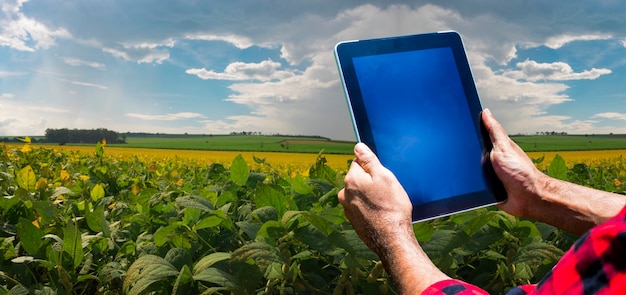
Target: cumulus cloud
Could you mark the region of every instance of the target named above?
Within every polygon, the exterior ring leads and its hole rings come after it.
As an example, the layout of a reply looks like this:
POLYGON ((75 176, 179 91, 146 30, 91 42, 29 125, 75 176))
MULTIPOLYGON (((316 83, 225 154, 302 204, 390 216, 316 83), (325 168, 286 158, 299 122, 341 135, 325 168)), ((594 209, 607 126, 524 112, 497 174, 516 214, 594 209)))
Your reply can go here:
POLYGON ((65 28, 51 29, 42 23, 34 19, 25 16, 21 11, 24 0, 18 0, 14 2, 9 1, 2 3, 2 10, 4 17, 0 19, 0 46, 5 46, 22 51, 34 51, 41 48, 45 49, 56 44, 55 40, 58 38, 69 38, 72 36, 65 28))
POLYGON ((503 74, 506 76, 512 78, 521 80, 534 81, 550 80, 555 81, 578 80, 593 80, 603 75, 607 75, 613 72, 609 69, 598 69, 594 68, 580 72, 574 72, 574 71, 569 64, 563 62, 541 63, 531 60, 524 60, 526 61, 517 63, 516 66, 522 70, 515 71, 508 71, 503 74))
POLYGON ((228 65, 223 72, 217 72, 203 68, 197 69, 190 69, 186 70, 187 74, 195 75, 204 80, 222 80, 241 81, 245 80, 268 81, 278 79, 284 79, 295 75, 290 71, 282 71, 277 69, 281 67, 281 64, 270 59, 257 63, 253 63, 235 62, 228 65))
POLYGON ((143 120, 156 121, 169 121, 189 119, 200 118, 204 118, 204 115, 199 113, 187 112, 181 112, 177 113, 160 115, 152 115, 136 113, 126 113, 127 117, 135 118, 143 120))
MULTIPOLYGON (((148 102, 129 99, 125 106, 110 106, 127 117, 144 120, 142 127, 156 125, 155 121, 167 122, 188 119, 205 125, 206 130, 257 130, 258 126, 286 133, 321 133, 344 138, 352 136, 349 117, 332 54, 332 47, 337 41, 445 30, 458 30, 463 36, 483 105, 492 108, 510 132, 534 131, 555 128, 591 128, 595 121, 551 114, 550 106, 576 101, 569 94, 568 81, 597 79, 612 72, 607 68, 592 68, 594 62, 586 60, 589 69, 575 70, 568 64, 555 59, 544 63, 528 60, 515 64, 510 64, 524 49, 545 46, 542 50, 559 50, 567 44, 614 38, 626 45, 623 20, 608 3, 553 2, 527 13, 518 13, 528 5, 522 1, 483 1, 474 3, 456 2, 410 3, 400 0, 366 2, 334 1, 313 4, 306 1, 293 1, 277 7, 267 7, 250 2, 228 1, 206 6, 195 5, 190 2, 165 2, 145 7, 142 2, 113 5, 78 1, 59 7, 53 2, 41 2, 23 9, 23 0, 10 0, 2 6, 4 18, 0 19, 0 45, 28 51, 49 48, 62 38, 71 38, 72 45, 132 63, 154 64, 155 73, 162 75, 159 65, 166 64, 180 77, 230 81, 221 100, 237 104, 239 115, 211 118, 195 112, 184 112, 187 101, 171 99, 152 109, 137 113, 148 102), (232 62, 223 69, 211 67, 218 58, 232 62), (560 11, 585 11, 593 4, 593 13, 553 14, 560 11), (237 61, 241 56, 259 58, 257 63, 237 61), (213 41, 229 43, 232 47, 217 44, 213 41), (164 111, 163 107, 173 105, 178 107, 164 111), (122 15, 114 20, 110 15, 122 15)), ((122 97, 123 84, 77 76, 82 67, 105 68, 104 64, 93 61, 105 59, 85 54, 81 58, 61 57, 62 62, 77 67, 75 75, 59 76, 68 84, 94 88, 90 95, 87 88, 81 89, 73 99, 83 96, 93 98, 93 93, 103 93, 97 101, 110 103, 113 97, 122 97)), ((27 74, 0 71, 1 78, 27 74)), ((11 89, 5 89, 21 98, 26 96, 11 89)), ((166 123, 155 128, 169 128, 176 124, 166 123)), ((66 86, 56 85, 66 97, 66 86)), ((226 84, 206 82, 207 87, 226 84)), ((45 77, 39 77, 39 81, 51 82, 45 77)), ((55 56, 69 56, 69 51, 55 56)), ((53 72, 55 68, 40 68, 53 72)), ((4 97, 4 104, 12 99, 4 97)))

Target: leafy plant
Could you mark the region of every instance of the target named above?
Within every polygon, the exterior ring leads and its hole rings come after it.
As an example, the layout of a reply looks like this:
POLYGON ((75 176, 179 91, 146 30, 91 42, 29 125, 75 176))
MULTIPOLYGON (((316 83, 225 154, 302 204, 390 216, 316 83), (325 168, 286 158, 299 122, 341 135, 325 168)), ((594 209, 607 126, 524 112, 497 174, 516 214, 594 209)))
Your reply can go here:
MULTIPOLYGON (((343 184, 344 172, 338 172, 327 166, 324 156, 320 153, 307 174, 295 174, 275 168, 261 158, 253 158, 260 168, 252 170, 242 157, 235 157, 229 167, 217 163, 202 165, 182 160, 141 160, 137 157, 123 160, 106 156, 104 143, 100 143, 93 154, 62 152, 36 147, 13 149, 1 146, 0 155, 0 293, 21 294, 35 293, 64 294, 371 294, 395 293, 377 256, 364 245, 346 219, 336 197, 343 184)), ((550 269, 575 238, 550 226, 515 218, 491 207, 413 225, 416 235, 433 261, 450 275, 477 284, 499 294, 516 284, 535 282, 550 269)), ((571 180, 605 189, 623 191, 624 167, 577 165, 570 169, 561 167, 564 163, 554 162, 549 171, 571 180)))

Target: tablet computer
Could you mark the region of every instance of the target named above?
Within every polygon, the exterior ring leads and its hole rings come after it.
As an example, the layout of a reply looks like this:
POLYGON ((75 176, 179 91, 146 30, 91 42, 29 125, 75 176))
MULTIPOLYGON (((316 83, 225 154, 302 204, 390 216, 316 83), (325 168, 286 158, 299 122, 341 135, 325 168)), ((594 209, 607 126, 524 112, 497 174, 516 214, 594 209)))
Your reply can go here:
POLYGON ((407 192, 413 205, 413 221, 417 222, 494 204, 506 200, 506 192, 494 172, 489 159, 491 141, 481 125, 480 115, 482 108, 460 35, 455 32, 439 32, 425 34, 340 42, 335 46, 335 55, 358 141, 364 142, 377 154, 382 164, 393 172, 407 192))

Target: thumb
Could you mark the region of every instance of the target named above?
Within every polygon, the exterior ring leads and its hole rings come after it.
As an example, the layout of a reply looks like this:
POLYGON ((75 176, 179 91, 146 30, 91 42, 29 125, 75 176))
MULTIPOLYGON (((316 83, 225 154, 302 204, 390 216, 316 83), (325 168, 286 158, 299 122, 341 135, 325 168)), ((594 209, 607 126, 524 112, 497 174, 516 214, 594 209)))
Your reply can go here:
POLYGON ((355 160, 363 170, 372 175, 372 171, 376 170, 381 164, 377 156, 373 152, 366 144, 362 143, 356 143, 354 150, 355 156, 355 160))
POLYGON ((509 138, 508 135, 500 123, 496 120, 488 108, 482 111, 482 118, 484 125, 488 132, 492 142, 494 146, 498 146, 498 145, 503 143, 508 142, 509 138))

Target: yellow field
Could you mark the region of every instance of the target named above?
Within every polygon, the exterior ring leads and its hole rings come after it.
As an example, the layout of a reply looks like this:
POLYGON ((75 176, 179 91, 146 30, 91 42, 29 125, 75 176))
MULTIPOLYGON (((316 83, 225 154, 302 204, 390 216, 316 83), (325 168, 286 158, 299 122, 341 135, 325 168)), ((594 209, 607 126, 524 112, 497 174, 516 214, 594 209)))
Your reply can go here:
MULTIPOLYGON (((244 157, 249 166, 254 167, 256 164, 253 157, 265 159, 267 163, 273 167, 282 171, 286 171, 298 173, 306 173, 311 165, 315 163, 318 154, 291 153, 275 152, 250 152, 228 151, 173 150, 137 148, 130 148, 110 147, 106 146, 104 155, 117 158, 121 160, 137 158, 146 162, 157 162, 175 159, 190 161, 196 164, 206 165, 214 163, 218 163, 229 166, 235 157, 240 154, 244 157)), ((355 157, 351 155, 341 155, 325 154, 324 156, 327 161, 327 165, 338 171, 347 171, 348 167, 348 161, 355 157)), ((95 153, 95 146, 40 146, 44 148, 49 148, 60 151, 75 151, 87 154, 91 154, 95 153)), ((15 145, 7 145, 11 148, 18 148, 22 146, 17 144, 15 145)))
MULTIPOLYGON (((211 151, 187 150, 177 150, 107 147, 105 149, 105 155, 117 158, 121 160, 135 158, 148 162, 156 162, 176 159, 190 161, 196 164, 204 164, 219 163, 228 166, 237 155, 241 154, 251 167, 255 167, 254 157, 265 159, 268 164, 279 170, 300 173, 307 172, 310 166, 316 161, 317 155, 300 153, 266 152, 211 151)), ((585 163, 590 165, 611 162, 618 164, 622 162, 622 157, 626 154, 626 150, 598 150, 596 151, 572 151, 550 152, 527 152, 528 156, 536 159, 544 157, 543 161, 536 165, 541 169, 547 168, 557 153, 564 158, 568 166, 578 163, 585 163)), ((353 155, 336 155, 328 154, 323 156, 327 159, 327 165, 338 171, 347 171, 349 161, 353 159, 353 155)), ((83 153, 95 153, 95 146, 41 146, 61 151, 75 151, 83 153)), ((13 145, 9 144, 8 148, 18 148, 22 146, 18 144, 13 145)))
POLYGON ((593 151, 571 151, 549 152, 528 152, 527 154, 529 157, 537 159, 543 156, 545 157, 543 161, 536 165, 541 169, 548 167, 551 162, 554 158, 556 154, 559 154, 565 161, 568 167, 578 163, 584 163, 591 165, 613 161, 617 164, 623 161, 620 159, 626 154, 626 150, 597 150, 593 151))

